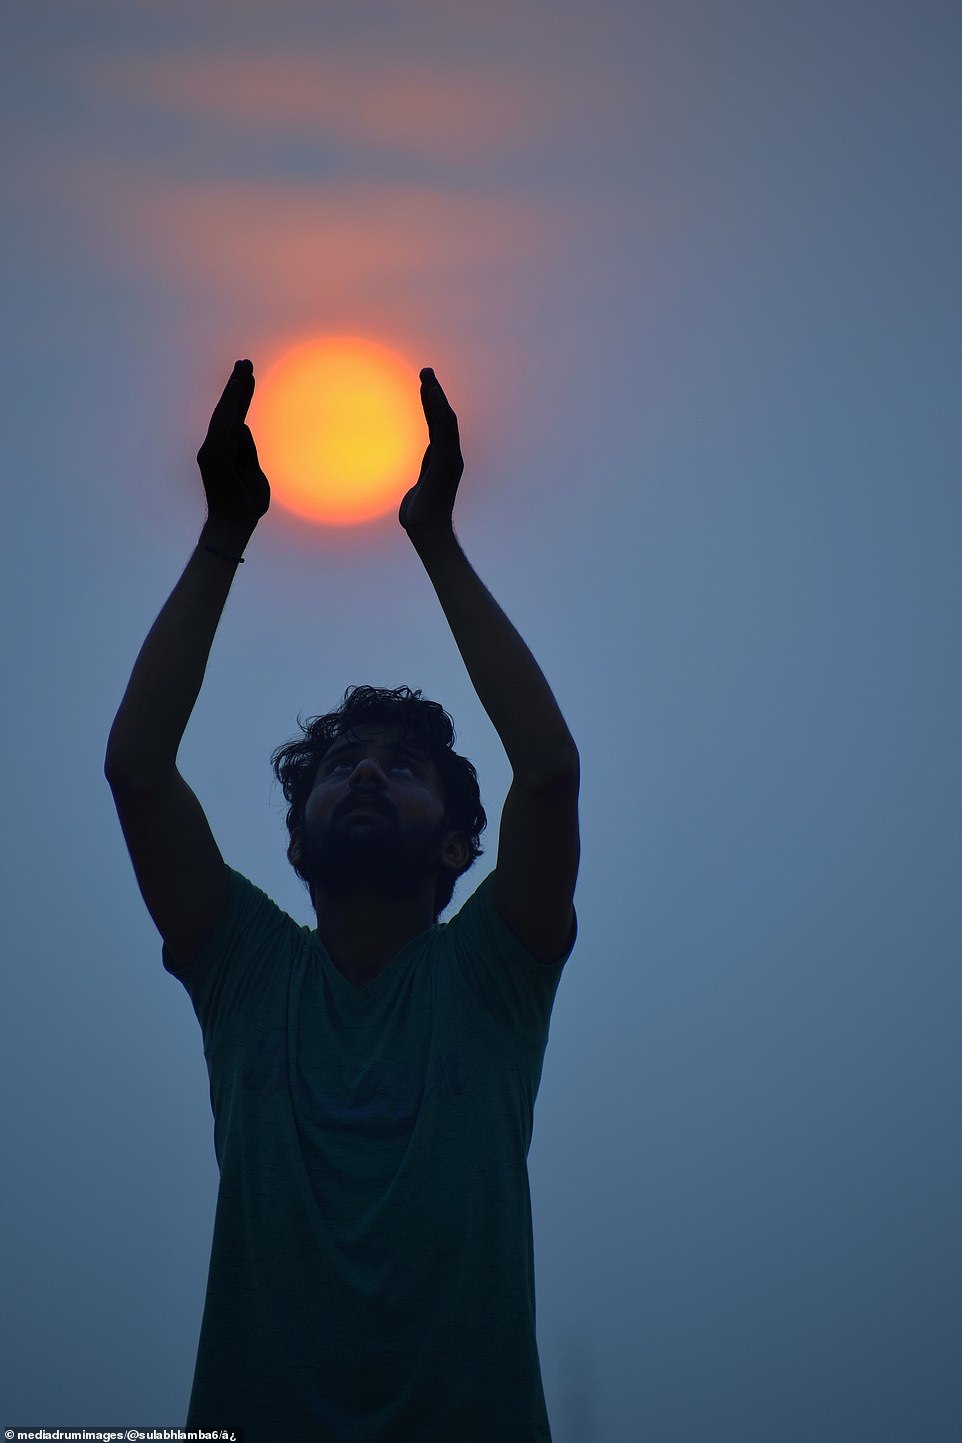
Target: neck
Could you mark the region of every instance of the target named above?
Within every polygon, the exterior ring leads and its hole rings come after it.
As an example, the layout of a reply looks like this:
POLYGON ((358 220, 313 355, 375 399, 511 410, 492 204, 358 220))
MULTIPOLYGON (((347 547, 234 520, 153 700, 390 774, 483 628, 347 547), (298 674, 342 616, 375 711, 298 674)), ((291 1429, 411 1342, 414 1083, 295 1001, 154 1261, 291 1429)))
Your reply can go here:
POLYGON ((399 897, 388 897, 373 889, 359 887, 343 897, 315 891, 316 933, 337 969, 349 980, 361 986, 374 979, 409 940, 434 925, 434 884, 430 880, 420 892, 399 897))

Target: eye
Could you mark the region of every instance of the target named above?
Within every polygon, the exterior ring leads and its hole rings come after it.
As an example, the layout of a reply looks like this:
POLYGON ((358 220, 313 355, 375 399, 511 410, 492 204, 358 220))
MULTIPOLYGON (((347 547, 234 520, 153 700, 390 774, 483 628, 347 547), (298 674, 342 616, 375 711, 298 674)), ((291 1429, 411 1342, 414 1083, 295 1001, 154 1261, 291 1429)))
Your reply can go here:
MULTIPOLYGON (((328 765, 331 772, 335 771, 343 767, 353 769, 356 764, 353 759, 345 758, 333 759, 328 765)), ((396 761, 391 764, 390 770, 401 768, 413 773, 415 768, 409 763, 400 761, 396 761)))

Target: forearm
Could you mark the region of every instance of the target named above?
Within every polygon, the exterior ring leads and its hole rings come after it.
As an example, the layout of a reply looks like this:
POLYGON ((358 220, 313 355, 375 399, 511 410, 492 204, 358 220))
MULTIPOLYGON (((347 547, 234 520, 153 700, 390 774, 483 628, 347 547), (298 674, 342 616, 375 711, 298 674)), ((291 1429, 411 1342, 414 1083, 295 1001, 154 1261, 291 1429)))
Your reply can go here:
POLYGON ((471 566, 452 530, 412 541, 434 587, 478 697, 498 733, 516 777, 536 781, 578 765, 578 750, 544 675, 525 642, 471 566))
POLYGON ((108 778, 139 782, 146 781, 175 765, 177 752, 202 684, 213 640, 238 564, 204 549, 205 542, 232 556, 240 556, 253 531, 208 519, 185 569, 153 625, 141 649, 108 739, 104 770, 108 778))

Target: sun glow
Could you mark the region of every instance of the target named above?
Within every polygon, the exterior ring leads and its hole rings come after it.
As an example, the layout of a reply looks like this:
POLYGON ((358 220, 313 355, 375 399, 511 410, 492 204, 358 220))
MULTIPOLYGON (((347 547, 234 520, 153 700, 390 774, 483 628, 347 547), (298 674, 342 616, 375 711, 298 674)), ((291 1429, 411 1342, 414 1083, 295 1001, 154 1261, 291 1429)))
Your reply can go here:
POLYGON ((390 349, 372 341, 336 335, 304 342, 286 351, 257 382, 250 420, 261 464, 271 484, 272 501, 312 522, 329 525, 350 525, 367 522, 400 505, 402 496, 417 480, 427 435, 420 403, 418 371, 390 349))

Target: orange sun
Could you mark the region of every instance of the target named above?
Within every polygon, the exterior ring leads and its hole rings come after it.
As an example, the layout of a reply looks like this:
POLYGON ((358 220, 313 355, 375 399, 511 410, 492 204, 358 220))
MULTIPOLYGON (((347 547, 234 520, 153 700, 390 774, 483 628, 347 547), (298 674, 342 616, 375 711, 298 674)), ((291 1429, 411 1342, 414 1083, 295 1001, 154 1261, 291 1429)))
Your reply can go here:
POLYGON ((401 357, 381 344, 352 337, 334 336, 304 342, 285 352, 257 382, 251 420, 261 464, 271 484, 272 501, 313 522, 330 525, 350 525, 369 521, 400 505, 401 496, 416 482, 428 436, 420 404, 418 372, 401 357))

